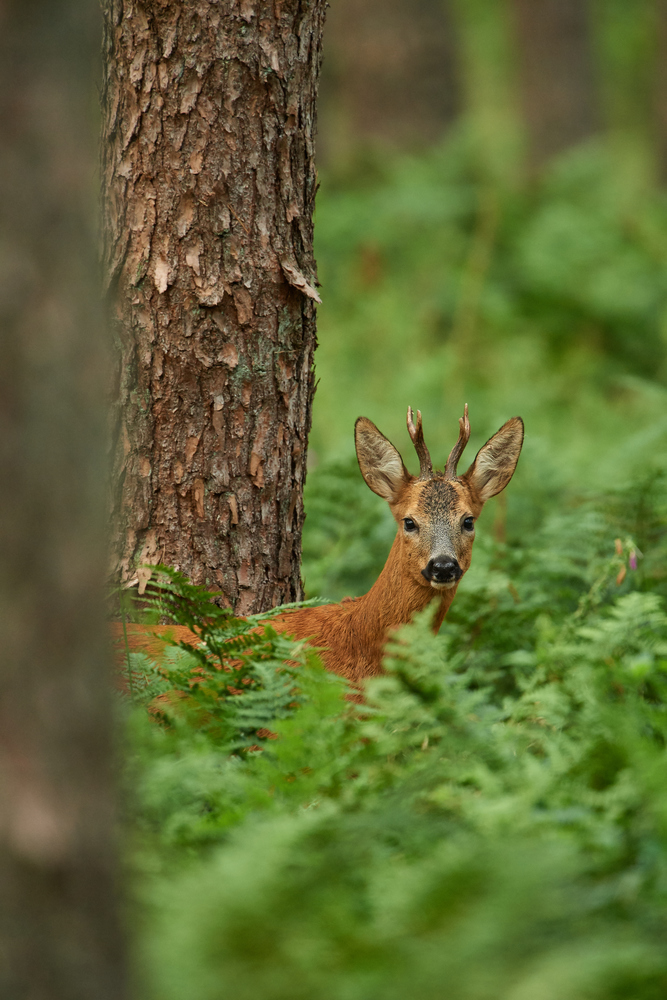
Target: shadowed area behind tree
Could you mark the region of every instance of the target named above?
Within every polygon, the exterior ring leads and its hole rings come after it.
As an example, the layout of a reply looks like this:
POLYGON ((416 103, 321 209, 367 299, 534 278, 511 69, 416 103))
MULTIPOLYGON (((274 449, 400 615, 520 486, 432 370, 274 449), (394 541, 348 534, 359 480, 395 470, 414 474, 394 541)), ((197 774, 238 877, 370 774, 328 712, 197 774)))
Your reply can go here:
POLYGON ((0 7, 0 529, 0 967, 0 996, 17 1000, 120 1000, 127 995, 123 938, 119 919, 110 659, 106 648, 103 597, 105 570, 104 521, 105 445, 103 401, 106 366, 96 260, 94 66, 99 46, 97 8, 93 0, 7 0, 0 7))

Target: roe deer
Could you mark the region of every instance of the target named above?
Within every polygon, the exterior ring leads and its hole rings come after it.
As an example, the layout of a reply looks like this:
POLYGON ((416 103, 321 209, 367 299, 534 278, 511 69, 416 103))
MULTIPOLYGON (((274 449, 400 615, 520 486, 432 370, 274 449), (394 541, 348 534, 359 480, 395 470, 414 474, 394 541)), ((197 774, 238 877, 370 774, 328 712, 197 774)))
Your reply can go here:
POLYGON ((387 561, 375 584, 366 595, 340 603, 288 612, 271 621, 275 628, 299 638, 311 638, 314 644, 322 647, 325 667, 355 682, 382 672, 383 647, 390 631, 410 621, 414 614, 436 601, 432 628, 437 632, 452 602, 462 576, 470 566, 476 521, 486 501, 506 488, 516 468, 523 441, 524 426, 520 417, 510 418, 480 450, 464 476, 457 476, 457 464, 471 434, 466 404, 457 442, 449 455, 443 472, 435 472, 423 436, 421 412, 414 421, 412 409, 408 408, 406 425, 420 461, 419 477, 409 475, 398 451, 367 418, 360 417, 355 424, 355 446, 361 473, 370 489, 387 501, 399 527, 387 561))
MULTIPOLYGON (((415 478, 408 473, 398 451, 368 418, 358 418, 355 427, 355 446, 361 473, 369 488, 388 502, 399 529, 384 567, 370 591, 359 598, 346 598, 340 603, 289 611, 271 620, 273 628, 301 639, 308 638, 321 649, 325 667, 355 682, 382 672, 382 651, 389 633, 435 600, 433 627, 437 633, 455 595, 460 580, 470 565, 476 520, 485 502, 508 486, 516 467, 523 442, 524 426, 520 417, 510 418, 480 450, 466 474, 457 476, 457 464, 470 436, 467 404, 459 423, 459 438, 448 458, 443 472, 435 472, 423 436, 421 413, 415 419, 409 407, 406 425, 420 461, 420 474, 415 478)), ((169 633, 176 639, 196 643, 197 637, 182 626, 134 626, 128 626, 130 648, 158 653, 162 635, 169 633)), ((121 636, 121 626, 117 622, 111 626, 118 640, 121 636)))

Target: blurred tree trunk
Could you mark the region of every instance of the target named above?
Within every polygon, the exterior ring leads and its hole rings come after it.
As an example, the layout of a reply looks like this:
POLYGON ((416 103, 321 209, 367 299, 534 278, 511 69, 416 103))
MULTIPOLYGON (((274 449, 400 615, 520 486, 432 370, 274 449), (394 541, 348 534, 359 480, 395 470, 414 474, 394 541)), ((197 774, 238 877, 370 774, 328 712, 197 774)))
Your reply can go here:
POLYGON ((302 597, 300 573, 302 498, 314 386, 312 368, 316 337, 312 216, 316 187, 314 148, 316 101, 325 0, 269 2, 265 0, 195 0, 185 5, 111 0, 105 4, 105 49, 103 186, 106 236, 105 271, 115 302, 114 319, 120 358, 115 426, 114 560, 120 580, 146 582, 141 564, 163 562, 180 568, 192 581, 218 589, 239 613, 255 612, 302 597))
POLYGON ((656 65, 655 100, 658 174, 660 182, 663 186, 667 185, 667 0, 656 0, 656 65))
POLYGON ((512 0, 517 35, 520 94, 528 142, 528 157, 531 170, 537 171, 555 155, 592 136, 598 128, 598 109, 592 46, 589 0, 512 0))
POLYGON ((13 1000, 116 1000, 126 994, 114 884, 111 710, 103 608, 104 546, 104 378, 95 227, 95 95, 93 71, 99 44, 98 14, 94 0, 6 0, 0 7, 0 387, 0 550, 2 554, 0 582, 0 996, 13 1000))
POLYGON ((328 17, 325 41, 321 109, 321 138, 318 144, 318 159, 322 162, 334 162, 363 142, 378 142, 400 148, 432 143, 440 138, 462 109, 453 21, 447 0, 334 0, 328 17))

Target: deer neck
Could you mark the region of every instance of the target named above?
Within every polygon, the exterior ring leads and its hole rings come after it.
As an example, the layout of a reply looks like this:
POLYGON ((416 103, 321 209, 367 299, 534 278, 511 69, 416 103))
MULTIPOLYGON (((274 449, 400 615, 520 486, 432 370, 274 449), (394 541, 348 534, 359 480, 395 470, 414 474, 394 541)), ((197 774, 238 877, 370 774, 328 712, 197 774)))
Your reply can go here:
POLYGON ((380 638, 384 638, 389 630, 409 622, 415 614, 423 610, 434 601, 438 601, 433 623, 435 631, 438 630, 456 592, 456 586, 443 591, 438 591, 411 580, 405 570, 398 532, 385 565, 374 585, 368 593, 358 600, 359 609, 368 625, 380 638))

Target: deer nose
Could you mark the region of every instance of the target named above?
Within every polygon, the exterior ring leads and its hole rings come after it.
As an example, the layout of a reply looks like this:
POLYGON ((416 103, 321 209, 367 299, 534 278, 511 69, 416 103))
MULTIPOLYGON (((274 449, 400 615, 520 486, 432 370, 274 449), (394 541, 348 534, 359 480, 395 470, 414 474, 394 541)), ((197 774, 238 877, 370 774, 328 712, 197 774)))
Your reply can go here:
POLYGON ((431 559, 424 570, 422 570, 422 574, 429 582, 440 583, 445 583, 454 582, 460 579, 463 574, 459 564, 457 560, 448 556, 440 556, 431 559))

